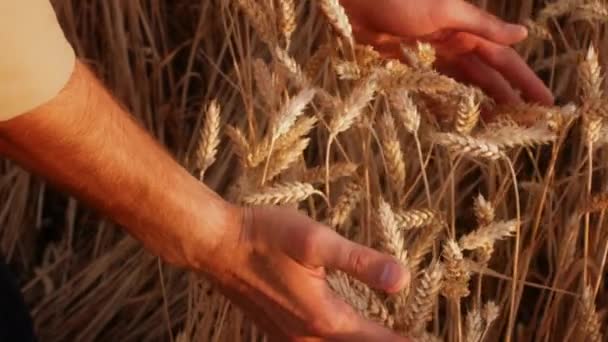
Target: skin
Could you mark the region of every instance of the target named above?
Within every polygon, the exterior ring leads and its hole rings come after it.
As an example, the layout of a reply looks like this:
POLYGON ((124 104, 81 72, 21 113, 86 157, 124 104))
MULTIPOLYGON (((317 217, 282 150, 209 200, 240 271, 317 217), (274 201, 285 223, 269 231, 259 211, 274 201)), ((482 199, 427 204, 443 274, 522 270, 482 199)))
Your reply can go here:
POLYGON ((400 54, 400 44, 421 41, 430 42, 438 51, 438 67, 443 71, 463 81, 478 85, 499 103, 517 103, 523 101, 516 90, 521 91, 524 100, 550 106, 554 101, 551 92, 510 45, 520 42, 527 37, 527 30, 522 26, 507 23, 468 3, 458 0, 381 0, 377 1, 357 0, 342 0, 353 26, 354 34, 359 42, 373 45, 386 56, 398 58, 400 54))
MULTIPOLYGON (((396 293, 409 283, 409 273, 391 257, 348 241, 322 225, 293 210, 280 208, 242 208, 227 203, 189 174, 132 119, 128 112, 117 103, 88 69, 78 62, 68 84, 55 98, 32 111, 0 124, 0 152, 89 204, 121 225, 150 251, 171 263, 205 275, 246 312, 277 341, 405 341, 409 340, 362 318, 350 307, 333 295, 324 279, 326 269, 341 270, 379 290, 396 293)), ((362 42, 372 43, 388 55, 400 40, 428 39, 440 47, 454 45, 453 54, 442 53, 441 58, 447 67, 461 68, 464 75, 493 89, 497 98, 517 100, 510 83, 523 90, 526 98, 545 103, 552 102, 550 93, 508 46, 526 36, 521 28, 509 26, 458 0, 396 1, 343 0, 344 5, 357 29, 357 38, 362 42), (486 73, 486 77, 501 79, 496 85, 482 82, 477 68, 486 73)))

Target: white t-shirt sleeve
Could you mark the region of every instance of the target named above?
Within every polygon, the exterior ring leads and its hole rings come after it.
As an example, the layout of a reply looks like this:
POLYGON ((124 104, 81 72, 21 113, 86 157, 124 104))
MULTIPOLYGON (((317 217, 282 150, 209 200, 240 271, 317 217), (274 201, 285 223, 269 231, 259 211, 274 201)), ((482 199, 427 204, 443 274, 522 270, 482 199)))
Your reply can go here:
POLYGON ((72 73, 75 63, 75 55, 73 49, 66 39, 49 0, 0 0, 0 121, 7 120, 32 110, 55 97, 67 83, 72 73))

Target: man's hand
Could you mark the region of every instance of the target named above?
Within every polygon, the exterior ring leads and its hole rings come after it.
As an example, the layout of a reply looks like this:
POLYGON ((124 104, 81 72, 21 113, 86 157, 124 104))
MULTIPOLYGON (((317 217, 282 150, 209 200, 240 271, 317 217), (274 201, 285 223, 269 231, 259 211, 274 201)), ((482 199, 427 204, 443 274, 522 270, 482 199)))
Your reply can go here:
POLYGON ((506 23, 495 17, 462 0, 383 0, 379 1, 359 0, 341 0, 350 18, 356 38, 359 42, 372 45, 385 55, 398 58, 401 54, 400 43, 413 43, 415 40, 430 42, 438 50, 438 67, 447 73, 462 80, 477 84, 499 103, 516 103, 522 101, 516 90, 521 90, 524 99, 550 106, 553 102, 552 94, 510 45, 521 41, 526 38, 527 32, 524 27, 506 23))
POLYGON ((228 234, 216 259, 224 270, 219 272, 218 280, 226 295, 237 302, 249 315, 278 341, 407 341, 388 330, 363 318, 344 302, 332 293, 325 279, 325 268, 341 270, 377 289, 396 293, 410 281, 406 270, 391 257, 346 240, 333 231, 293 210, 277 208, 242 209, 243 222, 240 229, 232 235, 228 234))
POLYGON ((216 281, 230 299, 237 301, 246 312, 279 341, 314 341, 318 339, 345 341, 405 341, 389 331, 361 318, 347 305, 332 294, 324 278, 324 267, 345 271, 373 287, 392 292, 397 291, 408 283, 408 273, 390 257, 348 241, 332 231, 296 212, 277 208, 259 209, 242 209, 226 202, 190 175, 138 125, 129 116, 115 101, 86 67, 78 62, 69 82, 57 97, 30 112, 0 123, 0 153, 11 158, 99 210, 120 224, 150 251, 169 262, 207 275, 216 281))

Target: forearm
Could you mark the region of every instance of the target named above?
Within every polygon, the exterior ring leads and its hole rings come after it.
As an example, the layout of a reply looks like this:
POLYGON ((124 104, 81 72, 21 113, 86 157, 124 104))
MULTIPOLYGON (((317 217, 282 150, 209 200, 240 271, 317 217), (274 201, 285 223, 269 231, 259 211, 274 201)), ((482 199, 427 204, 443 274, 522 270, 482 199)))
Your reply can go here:
POLYGON ((210 190, 198 182, 183 169, 142 129, 127 114, 83 65, 77 64, 69 82, 60 94, 49 102, 28 113, 0 124, 0 152, 93 206, 117 222, 153 252, 176 264, 198 268, 210 268, 208 259, 221 242, 223 231, 238 225, 238 215, 234 215, 235 210, 210 190))

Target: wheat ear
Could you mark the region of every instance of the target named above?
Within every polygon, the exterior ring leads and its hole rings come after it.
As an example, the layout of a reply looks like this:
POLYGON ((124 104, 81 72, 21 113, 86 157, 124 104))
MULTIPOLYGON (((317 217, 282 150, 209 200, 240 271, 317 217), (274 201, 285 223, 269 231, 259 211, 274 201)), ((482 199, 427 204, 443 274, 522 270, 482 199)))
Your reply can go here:
POLYGON ((412 335, 417 336, 423 333, 426 325, 432 318, 434 308, 436 304, 439 292, 442 286, 444 270, 442 265, 438 263, 433 263, 428 269, 424 271, 412 295, 406 311, 405 318, 403 321, 403 331, 412 335))
POLYGON ((325 16, 327 17, 328 21, 338 34, 347 40, 351 46, 353 46, 354 38, 353 39, 352 27, 344 9, 338 0, 318 0, 321 9, 325 16))
POLYGON ((198 149, 198 155, 200 174, 200 179, 202 179, 206 170, 212 165, 216 158, 217 150, 220 140, 220 105, 214 100, 207 106, 205 118, 205 122, 200 134, 200 141, 198 149))
POLYGON ((404 191, 406 178, 406 171, 403 153, 401 147, 400 142, 398 138, 394 120, 390 113, 387 110, 382 117, 382 138, 381 140, 385 159, 387 167, 387 175, 396 194, 400 194, 404 191))
POLYGON ((307 199, 309 197, 316 194, 325 197, 322 193, 309 184, 297 182, 293 182, 291 183, 281 183, 265 188, 261 192, 247 195, 242 198, 242 203, 249 205, 279 205, 296 204, 307 199))
POLYGON ((461 153, 473 157, 483 158, 491 160, 497 160, 505 156, 503 151, 500 146, 485 139, 477 139, 473 137, 450 133, 438 133, 434 135, 435 140, 440 144, 446 147, 454 153, 461 153))

